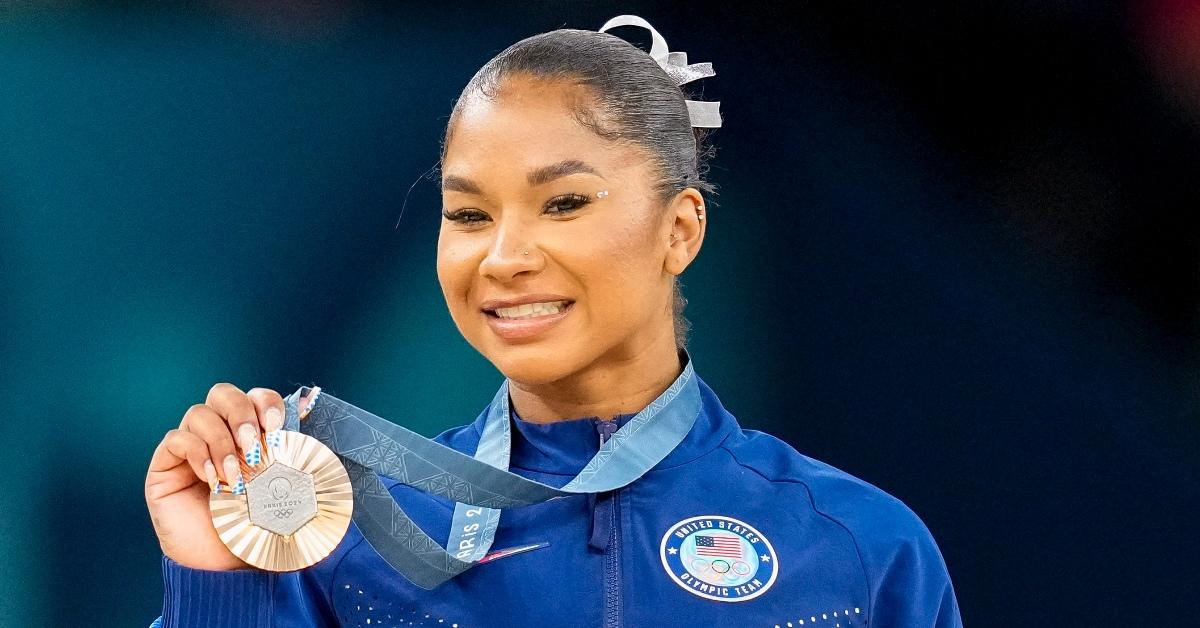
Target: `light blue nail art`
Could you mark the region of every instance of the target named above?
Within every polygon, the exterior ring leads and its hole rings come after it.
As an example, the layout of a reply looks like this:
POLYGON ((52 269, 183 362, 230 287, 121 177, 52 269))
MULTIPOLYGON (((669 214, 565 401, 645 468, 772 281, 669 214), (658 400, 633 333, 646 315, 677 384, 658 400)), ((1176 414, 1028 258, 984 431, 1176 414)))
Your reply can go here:
POLYGON ((245 491, 245 486, 243 478, 239 475, 238 479, 234 485, 232 490, 232 494, 237 495, 242 495, 245 491))
POLYGON ((310 414, 320 396, 322 391, 319 388, 308 401, 304 412, 302 417, 307 417, 308 414, 310 414))
POLYGON ((251 466, 255 466, 261 463, 261 446, 259 442, 255 441, 254 445, 249 451, 245 452, 245 459, 247 464, 251 466))
POLYGON ((213 494, 220 494, 222 491, 220 482, 217 482, 214 487, 213 490, 213 494))
POLYGON ((283 433, 282 435, 283 430, 276 430, 266 433, 266 441, 269 448, 277 448, 282 445, 283 433))

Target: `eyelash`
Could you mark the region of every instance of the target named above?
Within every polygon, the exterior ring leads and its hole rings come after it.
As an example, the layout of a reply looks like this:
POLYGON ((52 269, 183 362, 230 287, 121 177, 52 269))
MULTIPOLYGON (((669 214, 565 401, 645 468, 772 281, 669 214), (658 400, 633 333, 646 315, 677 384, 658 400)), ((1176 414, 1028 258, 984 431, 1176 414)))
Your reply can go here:
MULTIPOLYGON (((545 211, 551 215, 564 215, 575 211, 590 203, 591 199, 584 195, 573 193, 568 193, 554 198, 547 202, 546 209, 565 206, 568 208, 555 211, 545 211)), ((466 208, 450 212, 443 210, 442 214, 446 219, 466 225, 471 225, 483 222, 489 217, 482 210, 466 208)))

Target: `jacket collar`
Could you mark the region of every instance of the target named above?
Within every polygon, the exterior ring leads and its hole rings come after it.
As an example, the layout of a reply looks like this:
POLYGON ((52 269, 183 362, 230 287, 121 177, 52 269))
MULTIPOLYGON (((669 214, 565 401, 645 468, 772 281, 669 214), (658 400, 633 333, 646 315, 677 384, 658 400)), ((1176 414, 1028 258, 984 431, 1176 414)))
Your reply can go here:
MULTIPOLYGON (((601 421, 596 417, 580 417, 548 423, 532 423, 520 418, 510 402, 512 441, 510 459, 510 468, 558 475, 571 476, 578 474, 597 452, 600 446, 598 425, 601 421)), ((687 463, 710 452, 739 427, 734 417, 723 407, 715 394, 696 373, 701 399, 701 407, 695 423, 683 441, 653 469, 663 469, 687 463)), ((488 413, 486 409, 473 424, 476 435, 481 434, 488 413)), ((622 426, 633 417, 633 413, 616 416, 617 426, 622 426)))

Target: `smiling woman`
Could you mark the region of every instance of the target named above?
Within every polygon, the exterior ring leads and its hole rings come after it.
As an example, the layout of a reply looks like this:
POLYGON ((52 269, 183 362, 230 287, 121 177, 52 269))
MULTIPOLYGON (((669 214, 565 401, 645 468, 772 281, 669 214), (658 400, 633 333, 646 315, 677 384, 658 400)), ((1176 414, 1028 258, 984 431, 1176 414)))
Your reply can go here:
MULTIPOLYGON (((699 251, 704 235, 701 192, 690 185, 666 194, 653 146, 619 138, 615 131, 601 135, 580 121, 579 107, 600 90, 578 80, 541 76, 508 60, 515 52, 491 63, 474 79, 450 118, 443 159, 443 220, 438 249, 438 273, 451 315, 465 338, 514 382, 514 403, 529 420, 633 412, 643 407, 678 375, 672 293, 675 281, 699 251), (551 310, 534 317, 528 308, 514 312, 506 308, 536 304, 551 310)), ((561 48, 579 35, 544 35, 545 59, 570 54, 561 48)), ((666 86, 680 93, 649 57, 620 40, 616 41, 660 74, 666 86)), ((680 106, 678 124, 695 147, 685 107, 680 106)), ((608 124, 609 115, 592 114, 593 124, 608 124)), ((590 48, 589 56, 605 55, 603 49, 590 48)))
MULTIPOLYGON (((432 564, 464 566, 447 581, 412 579, 354 525, 329 557, 299 572, 271 573, 248 569, 196 517, 203 479, 218 485, 213 464, 248 427, 245 451, 254 450, 259 427, 277 431, 284 402, 277 392, 220 385, 159 445, 147 478, 147 501, 164 551, 165 625, 208 625, 689 626, 703 622, 734 626, 960 626, 958 608, 944 562, 927 528, 907 507, 879 489, 806 456, 768 435, 743 429, 699 376, 687 351, 678 278, 701 251, 706 228, 703 130, 720 125, 714 104, 689 101, 679 86, 714 73, 708 64, 690 64, 654 31, 650 54, 605 31, 617 25, 649 25, 634 16, 621 16, 597 32, 564 28, 520 41, 490 60, 469 82, 452 111, 442 148, 442 219, 436 269, 450 315, 466 340, 505 375, 505 385, 475 422, 437 436, 437 443, 569 493, 543 503, 502 511, 428 495, 429 486, 385 477, 389 494, 423 530, 451 530, 418 551, 432 564), (592 480, 609 472, 624 479, 600 487, 592 480), (495 513, 488 526, 471 520, 482 513, 495 513)), ((419 537, 410 529, 391 543, 419 537)), ((224 479, 242 485, 235 468, 224 479)))

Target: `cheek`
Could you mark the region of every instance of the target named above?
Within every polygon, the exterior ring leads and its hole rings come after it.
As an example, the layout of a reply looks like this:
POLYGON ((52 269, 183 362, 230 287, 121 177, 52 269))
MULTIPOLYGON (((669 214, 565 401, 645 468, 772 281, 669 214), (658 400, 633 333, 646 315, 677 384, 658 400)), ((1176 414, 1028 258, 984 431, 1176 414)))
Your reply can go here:
POLYGON ((592 229, 585 237, 577 239, 572 250, 572 257, 577 260, 578 275, 588 291, 593 307, 609 314, 601 318, 614 321, 644 317, 662 282, 662 253, 656 245, 655 226, 647 222, 623 221, 616 228, 592 229))
POLYGON ((437 275, 448 304, 453 309, 465 305, 465 298, 478 265, 474 248, 454 234, 442 234, 439 238, 437 250, 437 275))

